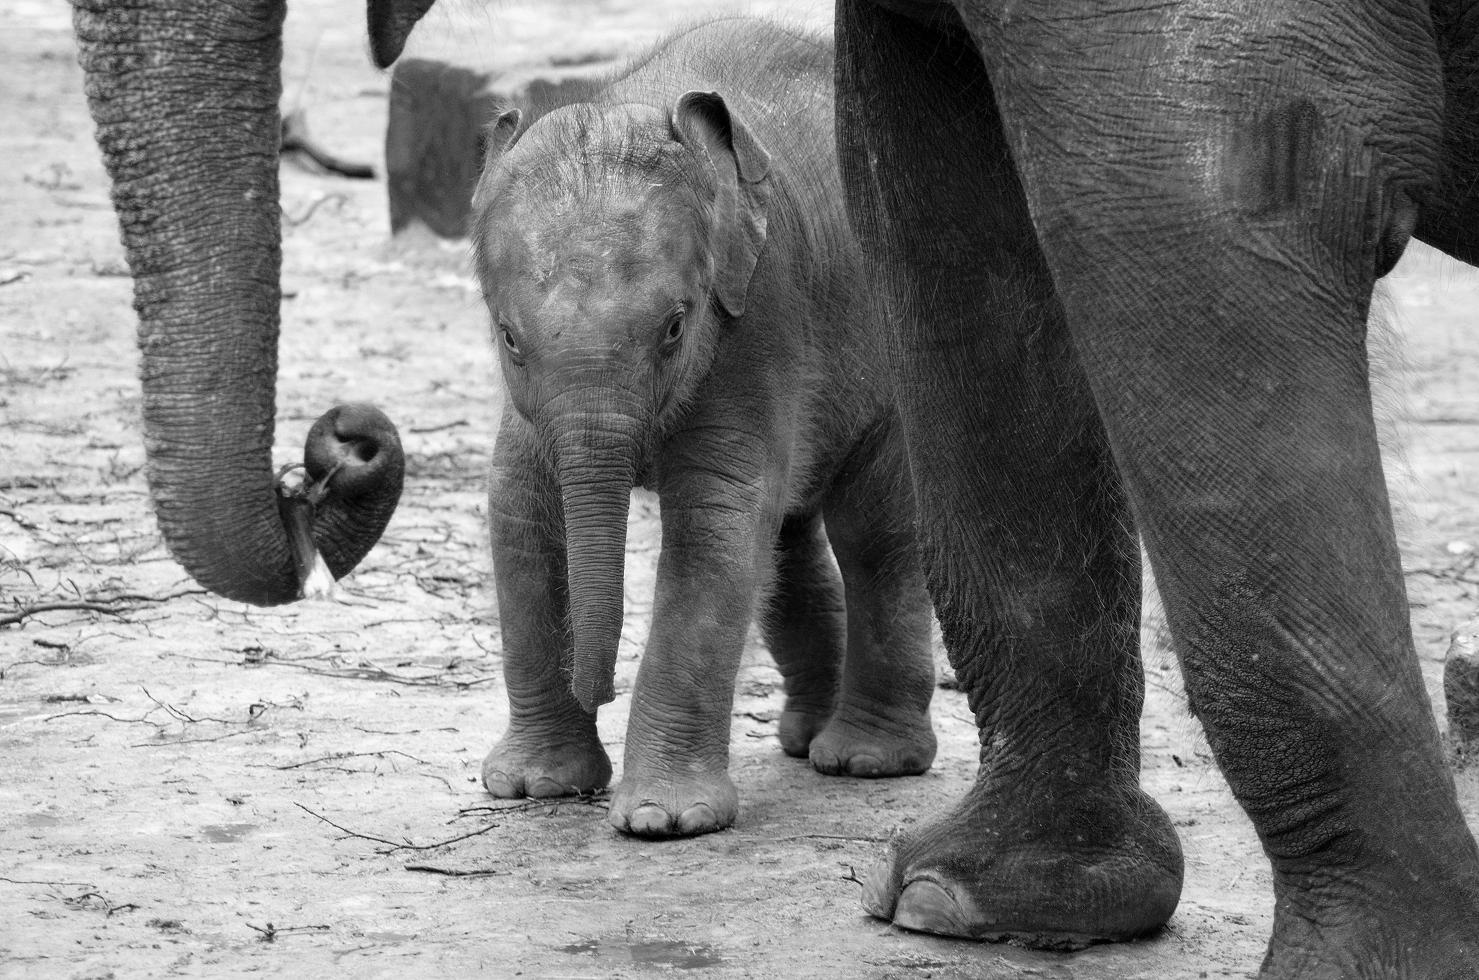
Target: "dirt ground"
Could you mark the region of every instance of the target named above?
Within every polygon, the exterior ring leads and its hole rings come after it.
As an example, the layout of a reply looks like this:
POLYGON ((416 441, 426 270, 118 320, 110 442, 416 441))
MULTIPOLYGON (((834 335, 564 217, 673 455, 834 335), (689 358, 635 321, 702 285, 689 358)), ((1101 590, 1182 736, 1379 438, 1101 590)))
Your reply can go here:
MULTIPOLYGON (((278 432, 282 461, 293 459, 312 419, 334 401, 371 398, 398 420, 410 459, 405 498, 383 541, 331 601, 263 611, 201 594, 161 547, 144 489, 130 287, 84 102, 65 7, 54 0, 10 0, 0 38, 7 79, 0 93, 0 556, 0 908, 0 975, 22 977, 299 975, 604 977, 653 975, 756 976, 1155 978, 1246 976, 1256 970, 1271 920, 1270 880, 1256 839, 1211 761, 1151 609, 1146 620, 1145 783, 1179 825, 1187 859, 1185 893, 1169 928, 1154 940, 1062 956, 906 934, 863 914, 856 878, 901 831, 962 793, 974 775, 975 739, 962 694, 939 690, 934 713, 942 751, 927 776, 886 782, 825 778, 780 752, 775 735, 782 685, 762 648, 747 652, 733 719, 733 769, 743 802, 736 829, 698 839, 654 844, 620 837, 606 825, 602 800, 533 805, 491 801, 478 785, 479 762, 507 719, 485 528, 484 482, 501 394, 464 248, 390 248, 383 183, 330 179, 283 166, 286 292, 278 432)), ((1441 722, 1440 665, 1450 630, 1477 610, 1479 524, 1478 275, 1417 246, 1389 280, 1401 352, 1385 370, 1395 424, 1389 453, 1419 650, 1441 722)), ((432 15, 411 50, 528 77, 558 63, 610 61, 702 5, 608 1, 452 7, 432 15)), ((284 103, 305 109, 314 135, 344 156, 379 162, 388 82, 364 56, 360 1, 302 3, 290 18, 284 103)), ((647 626, 657 534, 653 502, 636 500, 629 548, 628 613, 615 704, 602 710, 601 732, 619 762, 632 678, 647 626)), ((1459 776, 1470 824, 1479 823, 1479 776, 1459 776)), ((824 2, 797 15, 814 23, 828 21, 824 2)))

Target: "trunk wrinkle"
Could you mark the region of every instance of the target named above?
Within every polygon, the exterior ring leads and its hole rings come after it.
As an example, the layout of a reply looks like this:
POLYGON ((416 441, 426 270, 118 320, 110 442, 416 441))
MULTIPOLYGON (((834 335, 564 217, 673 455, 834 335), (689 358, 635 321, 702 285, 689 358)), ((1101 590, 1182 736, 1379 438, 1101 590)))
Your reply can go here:
POLYGON ((625 546, 630 495, 633 486, 639 424, 631 415, 608 413, 571 413, 557 419, 553 443, 565 524, 571 624, 574 642, 572 692, 584 710, 589 712, 614 699, 614 673, 623 618, 625 546))
MULTIPOLYGON (((271 463, 277 360, 280 254, 278 174, 281 33, 284 11, 282 0, 214 0, 208 4, 78 0, 73 14, 89 104, 108 171, 134 282, 134 304, 138 313, 147 472, 159 525, 170 550, 200 584, 225 597, 267 606, 291 601, 299 595, 297 565, 278 505, 271 463)), ((381 469, 389 483, 352 506, 334 499, 321 508, 313 533, 332 572, 342 576, 373 545, 399 494, 398 468, 392 461, 381 469)))

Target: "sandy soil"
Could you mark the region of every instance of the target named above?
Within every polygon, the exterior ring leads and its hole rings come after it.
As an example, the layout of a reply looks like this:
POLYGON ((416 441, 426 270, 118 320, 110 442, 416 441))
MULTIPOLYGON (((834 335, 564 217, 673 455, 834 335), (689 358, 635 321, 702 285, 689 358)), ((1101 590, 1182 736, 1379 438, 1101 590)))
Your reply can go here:
MULTIPOLYGON (((370 397, 399 421, 410 458, 405 501, 381 544, 332 601, 265 612, 200 594, 160 545, 143 487, 130 288, 85 107, 65 10, 53 0, 12 0, 0 42, 7 73, 0 144, 0 632, 0 907, 0 975, 56 977, 286 975, 607 977, 677 972, 716 977, 1207 977, 1251 975, 1271 924, 1270 880, 1255 838, 1210 759, 1151 610, 1146 625, 1145 783, 1176 819, 1187 852, 1187 888, 1168 930, 1150 941, 1062 956, 908 935, 862 914, 856 878, 895 834, 959 795, 972 779, 976 744, 962 694, 941 689, 934 708, 941 756, 927 776, 879 783, 821 777, 777 748, 780 679, 759 646, 748 651, 733 720, 733 769, 743 800, 735 830, 694 840, 655 844, 622 838, 607 827, 601 801, 498 805, 480 791, 477 765, 506 720, 484 523, 486 470, 501 393, 462 249, 390 249, 383 183, 333 180, 284 166, 285 301, 279 434, 283 462, 293 458, 311 420, 333 401, 370 397)), ((1449 631, 1473 612, 1479 583, 1479 413, 1472 399, 1479 338, 1465 332, 1479 307, 1479 275, 1416 247, 1390 280, 1405 367, 1390 367, 1393 477, 1420 656, 1441 718, 1440 667, 1449 631)), ((600 62, 620 55, 696 5, 605 2, 453 7, 430 18, 412 50, 527 77, 556 59, 600 62)), ((388 79, 370 68, 361 42, 361 2, 302 4, 289 23, 285 102, 305 109, 314 134, 349 158, 379 159, 388 79)), ((616 703, 603 711, 601 729, 617 760, 648 610, 657 537, 652 502, 633 504, 627 619, 616 703)), ((1459 782, 1469 820, 1479 823, 1479 780, 1466 773, 1459 782)), ((825 3, 803 17, 826 23, 825 3)))

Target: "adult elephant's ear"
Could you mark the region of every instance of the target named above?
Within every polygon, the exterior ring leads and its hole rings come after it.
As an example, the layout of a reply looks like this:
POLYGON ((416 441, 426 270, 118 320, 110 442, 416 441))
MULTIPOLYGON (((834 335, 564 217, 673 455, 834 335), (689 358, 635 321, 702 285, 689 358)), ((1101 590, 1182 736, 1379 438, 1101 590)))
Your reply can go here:
POLYGON ((382 69, 389 67, 400 56, 413 27, 437 0, 367 0, 367 25, 372 56, 376 66, 382 69))
POLYGON ((767 209, 772 187, 770 176, 770 155, 726 105, 719 93, 691 91, 679 97, 672 115, 672 129, 677 140, 710 160, 715 170, 717 185, 715 204, 716 222, 714 248, 715 274, 714 293, 726 312, 735 318, 745 313, 747 290, 766 237, 767 209))

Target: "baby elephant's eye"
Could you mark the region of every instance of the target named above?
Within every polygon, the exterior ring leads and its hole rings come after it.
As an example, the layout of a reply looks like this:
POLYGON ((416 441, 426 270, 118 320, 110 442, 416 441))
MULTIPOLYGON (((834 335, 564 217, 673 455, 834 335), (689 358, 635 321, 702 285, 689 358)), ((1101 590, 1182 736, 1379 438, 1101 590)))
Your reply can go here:
POLYGON ((503 344, 513 356, 517 356, 521 354, 520 349, 510 329, 505 324, 499 323, 498 328, 500 338, 503 344))
POLYGON ((668 319, 664 335, 664 344, 669 345, 675 344, 683 335, 684 327, 685 311, 681 308, 671 313, 668 319))

